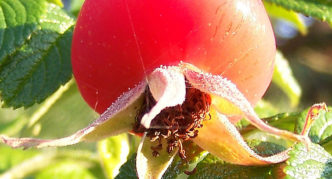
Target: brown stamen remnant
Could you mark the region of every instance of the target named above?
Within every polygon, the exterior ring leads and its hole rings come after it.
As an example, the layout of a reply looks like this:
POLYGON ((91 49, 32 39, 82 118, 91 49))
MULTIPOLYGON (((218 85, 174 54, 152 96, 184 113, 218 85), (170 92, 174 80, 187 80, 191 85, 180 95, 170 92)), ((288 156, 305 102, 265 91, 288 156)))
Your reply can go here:
POLYGON ((147 132, 147 137, 150 137, 151 142, 157 141, 158 139, 159 143, 157 146, 151 147, 153 156, 158 156, 160 151, 163 147, 161 141, 164 138, 167 142, 166 150, 170 154, 176 147, 180 148, 178 153, 181 159, 186 159, 185 150, 182 144, 183 142, 196 137, 198 134, 197 128, 202 128, 202 121, 210 118, 209 110, 211 102, 211 98, 209 94, 204 93, 199 90, 194 88, 189 84, 187 82, 186 96, 185 100, 183 104, 172 107, 166 108, 153 119, 151 123, 151 127, 148 129, 144 128, 140 123, 142 118, 144 114, 149 112, 150 110, 156 103, 149 90, 149 89, 146 90, 145 95, 146 97, 142 106, 136 117, 136 123, 134 127, 134 132, 138 133, 142 133, 147 132))
POLYGON ((191 171, 185 171, 183 172, 187 175, 192 175, 196 173, 197 169, 196 167, 191 171))

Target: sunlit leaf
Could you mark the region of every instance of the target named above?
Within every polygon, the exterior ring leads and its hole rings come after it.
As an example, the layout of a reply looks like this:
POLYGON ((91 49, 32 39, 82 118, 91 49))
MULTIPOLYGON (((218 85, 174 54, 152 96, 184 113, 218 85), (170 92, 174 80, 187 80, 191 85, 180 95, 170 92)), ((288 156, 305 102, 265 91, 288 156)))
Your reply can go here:
POLYGON ((278 109, 269 102, 264 100, 260 100, 256 105, 254 109, 255 109, 255 111, 259 116, 259 117, 263 118, 272 116, 278 113, 278 109))
MULTIPOLYGON (((24 151, 20 150, 11 150, 7 153, 11 155, 8 161, 10 161, 19 157, 25 156, 24 161, 22 160, 10 166, 7 170, 0 174, 0 178, 18 178, 35 177, 41 174, 40 178, 41 177, 48 177, 43 174, 46 173, 46 175, 51 174, 55 175, 57 179, 59 174, 60 173, 71 175, 71 167, 65 167, 61 168, 63 163, 75 163, 76 169, 79 168, 86 170, 94 174, 95 178, 101 178, 103 175, 102 171, 100 167, 98 158, 93 153, 85 151, 77 150, 73 151, 69 150, 47 150, 43 152, 35 150, 24 151), (31 152, 35 152, 32 157, 31 152), (54 168, 58 168, 55 171, 54 168), (16 153, 19 151, 21 153, 16 153)), ((48 178, 53 176, 49 175, 48 178)))
POLYGON ((116 136, 105 139, 99 142, 98 143, 98 149, 102 162, 105 171, 109 179, 110 178, 114 178, 119 172, 119 170, 122 164, 124 164, 127 160, 127 159, 129 152, 129 146, 128 135, 126 134, 122 134, 117 136, 116 136))
POLYGON ((281 6, 279 6, 270 2, 268 2, 264 1, 264 5, 269 15, 276 18, 280 18, 289 22, 295 27, 296 27, 299 32, 303 35, 307 34, 307 28, 303 20, 300 15, 293 11, 289 10, 286 9, 281 6))
POLYGON ((69 11, 75 15, 77 16, 84 2, 84 0, 71 0, 70 2, 69 11))
POLYGON ((308 149, 304 144, 297 144, 294 148, 289 154, 290 157, 284 170, 287 175, 286 178, 292 178, 296 179, 301 178, 332 178, 332 156, 328 153, 320 146, 316 144, 311 144, 308 149))
POLYGON ((202 149, 192 142, 186 142, 183 144, 186 151, 186 161, 183 160, 178 156, 175 157, 173 162, 172 163, 168 168, 162 178, 163 179, 183 178, 186 178, 187 175, 196 171, 196 166, 201 160, 205 158, 208 153, 202 149))
POLYGON ((117 179, 137 179, 136 168, 136 154, 135 154, 131 156, 125 164, 123 164, 119 170, 120 170, 119 174, 114 178, 117 179))
POLYGON ((294 107, 298 105, 301 95, 302 92, 300 87, 298 83, 294 77, 291 69, 288 62, 280 52, 277 52, 276 59, 275 64, 276 62, 275 69, 273 76, 273 82, 279 86, 285 93, 289 98, 291 103, 291 106, 294 107))
POLYGON ((66 162, 60 162, 46 168, 36 175, 36 179, 49 179, 68 178, 96 179, 98 178, 92 174, 94 173, 92 173, 81 165, 73 161, 69 162, 68 161, 66 162))
POLYGON ((259 140, 255 139, 257 140, 253 140, 247 141, 247 142, 251 149, 255 151, 258 154, 262 156, 271 156, 275 154, 279 153, 285 150, 286 150, 286 148, 278 143, 267 142, 266 140, 262 141, 263 140, 259 140))
POLYGON ((26 123, 26 118, 22 116, 7 122, 0 125, 0 134, 12 135, 16 135, 17 134, 22 130, 26 123))
POLYGON ((61 0, 48 0, 48 2, 53 3, 61 7, 63 7, 63 4, 61 0))
MULTIPOLYGON (((25 160, 38 154, 38 151, 34 150, 22 151, 24 150, 13 150, 12 148, 2 145, 0 145, 0 174, 1 172, 2 173, 25 160)), ((1 177, 1 174, 0 175, 1 177)))
POLYGON ((260 167, 254 166, 247 166, 235 165, 227 163, 210 154, 207 157, 197 165, 196 172, 188 177, 190 178, 188 179, 207 178, 219 178, 217 179, 226 178, 268 178, 273 176, 273 165, 271 166, 260 167))
MULTIPOLYGON (((319 118, 314 121, 310 130, 309 135, 309 136, 314 143, 319 143, 327 138, 332 136, 332 112, 331 110, 329 111, 320 111, 319 118)), ((296 132, 300 132, 303 127, 305 123, 305 121, 307 110, 300 114, 300 116, 297 121, 296 132)))
POLYGON ((7 45, 1 45, 0 52, 0 89, 2 101, 4 106, 17 108, 22 106, 28 107, 36 103, 40 103, 59 88, 59 86, 65 84, 71 77, 70 47, 74 20, 69 16, 58 6, 54 4, 48 3, 44 0, 2 0, 0 6, 2 11, 0 19, 0 41, 7 45))
POLYGON ((21 134, 24 136, 36 135, 33 131, 37 124, 41 126, 40 132, 37 136, 45 138, 56 137, 61 137, 65 135, 69 135, 78 129, 82 128, 89 124, 92 120, 98 116, 85 102, 82 98, 79 92, 75 83, 69 86, 68 87, 68 83, 64 86, 69 88, 65 88, 61 87, 60 90, 53 94, 42 103, 34 106, 34 111, 29 117, 27 126, 21 134))
POLYGON ((327 0, 264 0, 279 5, 287 9, 302 13, 305 15, 313 17, 323 21, 326 21, 331 24, 332 22, 332 5, 331 1, 327 0))

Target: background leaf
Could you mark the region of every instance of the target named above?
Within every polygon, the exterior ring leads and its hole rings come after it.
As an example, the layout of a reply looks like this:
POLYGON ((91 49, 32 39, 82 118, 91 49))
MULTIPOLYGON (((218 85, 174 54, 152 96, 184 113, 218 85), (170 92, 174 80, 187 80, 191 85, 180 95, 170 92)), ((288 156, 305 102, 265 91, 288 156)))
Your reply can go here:
POLYGON ((210 178, 220 179, 223 178, 267 178, 272 177, 273 173, 273 169, 274 165, 262 167, 252 166, 244 166, 228 164, 214 156, 210 154, 208 156, 197 165, 195 173, 189 176, 189 179, 210 178))
POLYGON ((188 177, 189 176, 183 172, 195 172, 196 165, 208 155, 208 153, 192 142, 186 142, 184 143, 184 147, 186 150, 186 156, 187 161, 183 161, 178 155, 174 157, 174 159, 172 163, 168 168, 162 178, 163 179, 170 179, 177 178, 179 179, 188 177))
POLYGON ((48 0, 48 2, 53 3, 61 7, 63 7, 63 4, 61 0, 48 0))
POLYGON ((1 0, 0 5, 4 17, 0 17, 0 41, 7 44, 1 46, 0 53, 0 85, 1 97, 3 101, 3 106, 17 108, 22 106, 27 107, 42 101, 70 79, 71 75, 70 48, 74 20, 67 15, 60 7, 42 0, 1 0))
POLYGON ((331 24, 332 22, 332 2, 329 0, 266 0, 267 2, 271 2, 275 4, 279 5, 287 9, 302 13, 305 15, 313 17, 323 21, 326 21, 331 24))
MULTIPOLYGON (((328 112, 324 111, 320 111, 319 118, 314 121, 310 130, 309 135, 309 136, 314 143, 319 143, 327 138, 332 136, 332 112, 330 107, 328 112)), ((297 133, 300 133, 305 123, 305 119, 307 114, 307 110, 300 114, 300 116, 297 121, 297 125, 295 129, 296 134, 297 133)))
POLYGON ((269 117, 274 115, 278 113, 278 109, 269 102, 265 100, 260 100, 256 105, 254 109, 255 111, 259 116, 261 118, 269 117))
MULTIPOLYGON (((65 91, 62 95, 42 117, 39 120, 35 122, 30 126, 28 125, 21 131, 20 136, 37 136, 43 138, 57 138, 66 136, 71 134, 78 130, 83 128, 88 125, 92 121, 98 117, 97 113, 92 110, 85 102, 82 98, 79 92, 76 84, 75 83, 72 85, 70 85, 69 89, 65 91), (35 133, 37 127, 39 132, 35 133)), ((44 103, 30 108, 34 111, 45 108, 44 103)), ((94 143, 84 143, 78 145, 85 145, 94 146, 94 143)), ((30 123, 31 117, 35 112, 32 112, 27 118, 30 123)))
POLYGON ((136 154, 133 155, 129 158, 125 164, 123 164, 119 170, 120 171, 118 175, 114 178, 117 179, 137 179, 136 168, 136 154))
POLYGON ((322 147, 316 144, 309 145, 309 151, 304 144, 297 144, 294 148, 289 154, 290 157, 284 170, 287 175, 286 178, 292 178, 296 179, 303 178, 332 178, 332 158, 330 154, 325 151, 322 147))
POLYGON ((129 139, 127 134, 122 134, 117 136, 116 136, 105 139, 99 142, 98 143, 98 148, 99 154, 101 158, 104 169, 109 179, 110 178, 115 178, 115 177, 119 172, 119 170, 122 164, 124 164, 127 160, 128 155, 130 151, 129 147, 130 147, 129 143, 129 139))
MULTIPOLYGON (((53 150, 49 149, 42 152, 33 149, 34 156, 28 155, 24 159, 26 160, 15 163, 16 164, 10 167, 10 169, 0 174, 0 178, 29 178, 33 176, 33 178, 72 178, 70 177, 79 178, 104 178, 96 155, 90 152, 79 150, 71 151, 73 150, 53 150)), ((21 155, 28 154, 30 153, 25 151, 19 150, 15 151, 21 151, 21 155)), ((18 153, 14 153, 16 158, 19 156, 18 153)))
POLYGON ((293 11, 289 10, 286 9, 281 6, 279 6, 270 2, 268 2, 264 1, 264 5, 269 15, 275 18, 280 18, 289 22, 303 35, 307 34, 307 28, 305 24, 303 19, 300 16, 300 15, 293 11))
MULTIPOLYGON (((36 110, 44 109, 46 104, 35 105, 27 110, 18 110, 0 109, 0 119, 9 118, 4 121, 0 120, 0 133, 8 131, 13 136, 31 136, 35 135, 46 138, 64 137, 67 133, 68 135, 90 123, 93 119, 97 117, 96 113, 84 102, 79 92, 75 83, 73 85, 69 85, 67 91, 66 89, 57 101, 52 105, 50 110, 47 110, 45 114, 33 125, 24 129, 24 131, 20 131, 20 127, 22 130, 22 125, 27 124, 36 110), (35 133, 37 127, 40 130, 39 133, 35 133), (14 117, 10 120, 11 116, 14 117)), ((9 172, 11 168, 20 167, 20 165, 27 161, 37 162, 36 164, 30 164, 33 170, 37 170, 33 173, 24 173, 34 177, 52 177, 52 173, 57 177, 66 177, 64 178, 79 176, 87 172, 88 176, 93 175, 94 178, 105 178, 99 160, 97 157, 95 143, 84 143, 82 144, 57 149, 59 150, 54 157, 51 157, 49 163, 44 160, 39 162, 34 159, 35 156, 50 156, 54 153, 54 149, 40 150, 28 150, 12 149, 3 145, 0 145, 0 153, 7 155, 0 155, 0 175, 4 172, 9 172), (71 171, 66 171, 66 167, 63 166, 72 166, 71 171), (39 164, 43 164, 42 168, 34 168, 34 166, 38 166, 39 164), (82 149, 90 151, 90 152, 81 151, 82 149), (75 151, 68 151, 68 149, 72 149, 75 151), (64 173, 66 175, 60 175, 60 173, 64 173)), ((17 173, 22 173, 24 172, 14 172, 17 173)), ((47 103, 48 99, 44 102, 47 103)))
POLYGON ((25 151, 21 150, 14 150, 9 147, 1 145, 0 146, 0 154, 1 152, 0 159, 0 177, 2 173, 14 166, 18 164, 27 159, 37 155, 39 151, 35 150, 29 150, 25 151))
POLYGON ((84 0, 71 0, 70 3, 69 8, 69 12, 70 12, 76 16, 77 16, 84 2, 84 0))
POLYGON ((301 95, 301 89, 298 83, 294 77, 291 69, 288 62, 280 52, 277 52, 275 62, 275 67, 272 81, 282 89, 291 101, 291 106, 293 107, 298 106, 301 95))
POLYGON ((62 161, 64 162, 59 162, 46 168, 36 175, 36 179, 49 179, 68 178, 72 178, 93 179, 97 179, 97 176, 94 176, 92 172, 88 170, 89 166, 89 162, 85 164, 86 168, 81 165, 76 161, 62 161))

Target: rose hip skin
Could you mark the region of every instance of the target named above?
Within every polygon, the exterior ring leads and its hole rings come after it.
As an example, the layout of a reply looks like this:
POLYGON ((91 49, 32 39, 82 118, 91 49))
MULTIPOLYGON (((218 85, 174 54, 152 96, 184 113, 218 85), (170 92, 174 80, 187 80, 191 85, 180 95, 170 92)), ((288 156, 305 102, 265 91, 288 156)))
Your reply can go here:
POLYGON ((81 93, 90 106, 101 113, 124 92, 133 87, 145 78, 148 74, 161 65, 178 65, 180 61, 192 64, 204 71, 220 75, 231 80, 248 99, 253 105, 260 99, 270 82, 273 70, 275 51, 275 42, 271 26, 263 5, 260 0, 146 0, 142 1, 132 0, 86 0, 80 13, 75 30, 72 45, 72 60, 73 72, 81 93))

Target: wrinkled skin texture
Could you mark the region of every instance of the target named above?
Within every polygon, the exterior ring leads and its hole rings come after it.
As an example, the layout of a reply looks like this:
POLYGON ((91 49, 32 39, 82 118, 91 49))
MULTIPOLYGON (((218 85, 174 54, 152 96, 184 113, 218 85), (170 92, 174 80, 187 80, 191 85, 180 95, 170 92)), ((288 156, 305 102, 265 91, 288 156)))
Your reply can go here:
POLYGON ((190 63, 202 70, 213 74, 220 75, 231 80, 252 104, 256 103, 262 96, 270 82, 273 69, 275 50, 275 41, 268 17, 260 0, 160 0, 148 0, 144 1, 128 0, 86 0, 78 19, 74 35, 72 49, 72 62, 74 75, 84 98, 92 108, 101 113, 122 94, 135 86, 157 67, 161 66, 178 65, 180 61, 190 63))

